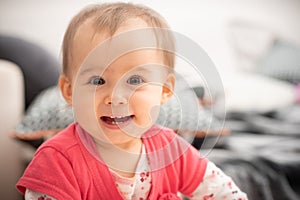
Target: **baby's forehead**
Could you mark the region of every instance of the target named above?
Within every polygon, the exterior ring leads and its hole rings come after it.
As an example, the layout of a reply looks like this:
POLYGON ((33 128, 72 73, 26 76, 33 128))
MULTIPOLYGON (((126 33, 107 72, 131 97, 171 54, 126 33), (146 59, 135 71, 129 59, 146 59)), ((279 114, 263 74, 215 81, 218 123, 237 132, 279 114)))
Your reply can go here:
POLYGON ((118 57, 113 57, 107 54, 102 56, 100 52, 98 55, 91 55, 87 57, 87 58, 80 67, 80 72, 102 73, 106 72, 113 73, 119 73, 120 71, 127 72, 131 71, 132 72, 141 72, 139 73, 148 72, 154 72, 154 71, 158 72, 161 68, 165 68, 164 64, 163 53, 157 50, 153 49, 141 49, 143 50, 138 50, 127 53, 118 57))
MULTIPOLYGON (((72 58, 73 66, 79 66, 93 50, 99 46, 103 43, 106 42, 117 35, 135 30, 146 28, 149 28, 148 24, 143 20, 139 18, 132 18, 125 20, 121 26, 117 28, 112 36, 110 32, 108 27, 100 29, 96 27, 93 18, 87 20, 79 26, 75 34, 72 46, 72 58)), ((106 50, 117 50, 120 48, 124 48, 125 45, 131 44, 137 40, 136 31, 133 35, 127 34, 130 37, 126 37, 123 41, 118 41, 118 43, 112 43, 112 45, 108 46, 106 50)), ((145 39, 142 34, 139 34, 141 39, 145 39)), ((142 46, 138 48, 143 48, 142 46)))
POLYGON ((92 50, 103 41, 108 38, 107 34, 105 31, 99 32, 95 32, 95 30, 91 23, 91 21, 87 21, 81 25, 76 32, 71 46, 72 63, 74 63, 71 65, 78 67, 92 50))

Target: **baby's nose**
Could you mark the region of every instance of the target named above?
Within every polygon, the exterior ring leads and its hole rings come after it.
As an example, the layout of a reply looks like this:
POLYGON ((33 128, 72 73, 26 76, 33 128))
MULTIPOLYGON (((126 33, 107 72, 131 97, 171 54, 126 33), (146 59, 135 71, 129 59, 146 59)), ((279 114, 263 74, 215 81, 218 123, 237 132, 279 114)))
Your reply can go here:
POLYGON ((107 105, 123 105, 128 103, 127 97, 126 99, 124 96, 123 96, 119 94, 119 95, 108 96, 104 99, 104 103, 107 105))

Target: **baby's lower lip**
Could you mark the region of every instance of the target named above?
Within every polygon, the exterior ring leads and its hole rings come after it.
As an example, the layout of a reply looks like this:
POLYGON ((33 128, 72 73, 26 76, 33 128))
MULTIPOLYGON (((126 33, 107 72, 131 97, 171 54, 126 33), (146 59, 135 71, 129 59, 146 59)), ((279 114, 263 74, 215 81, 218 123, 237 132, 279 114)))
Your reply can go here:
POLYGON ((131 115, 127 115, 129 116, 114 116, 116 117, 108 116, 104 116, 100 117, 101 122, 107 127, 111 129, 119 129, 128 125, 133 118, 135 116, 131 115))

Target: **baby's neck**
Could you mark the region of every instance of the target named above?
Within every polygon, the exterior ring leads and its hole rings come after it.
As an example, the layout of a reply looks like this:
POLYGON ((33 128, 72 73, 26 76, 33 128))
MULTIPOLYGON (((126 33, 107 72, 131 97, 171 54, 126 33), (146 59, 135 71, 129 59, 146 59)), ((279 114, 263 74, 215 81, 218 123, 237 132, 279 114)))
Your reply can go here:
POLYGON ((116 146, 120 149, 124 150, 124 151, 136 154, 140 154, 142 149, 142 140, 139 138, 137 138, 135 139, 125 143, 117 144, 113 144, 116 146))
POLYGON ((131 143, 125 143, 116 145, 108 144, 96 143, 96 146, 99 153, 102 159, 106 164, 106 165, 120 175, 124 177, 130 177, 134 176, 138 162, 139 162, 140 156, 142 152, 142 148, 143 144, 141 139, 137 139, 135 140, 129 142, 131 143))

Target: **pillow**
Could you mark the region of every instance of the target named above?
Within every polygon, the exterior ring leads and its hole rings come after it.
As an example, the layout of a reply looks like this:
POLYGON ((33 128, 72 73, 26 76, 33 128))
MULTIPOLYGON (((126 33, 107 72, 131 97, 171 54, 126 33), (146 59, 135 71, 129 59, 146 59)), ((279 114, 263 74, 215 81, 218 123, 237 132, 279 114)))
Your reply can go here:
POLYGON ((271 112, 290 105, 294 104, 296 101, 296 92, 295 88, 292 84, 266 76, 256 73, 243 73, 239 72, 231 76, 230 83, 225 88, 225 99, 219 99, 220 102, 226 100, 226 113, 235 112, 249 112, 264 113, 271 112))
POLYGON ((275 78, 295 84, 300 83, 300 47, 284 41, 278 40, 273 46, 267 54, 260 59, 257 63, 257 71, 262 74, 271 77, 275 78))
MULTIPOLYGON (((21 122, 21 123, 16 126, 14 131, 13 131, 10 136, 25 140, 35 140, 43 138, 47 138, 52 136, 62 129, 63 129, 73 122, 74 120, 71 107, 69 107, 63 98, 57 86, 52 86, 42 91, 34 100, 30 105, 27 110, 24 117, 21 122)), ((37 147, 42 141, 32 145, 37 147)))

